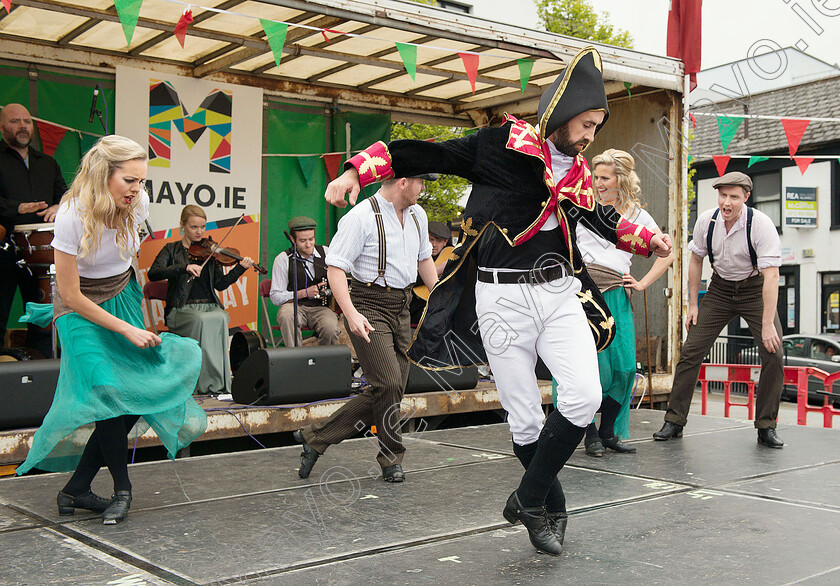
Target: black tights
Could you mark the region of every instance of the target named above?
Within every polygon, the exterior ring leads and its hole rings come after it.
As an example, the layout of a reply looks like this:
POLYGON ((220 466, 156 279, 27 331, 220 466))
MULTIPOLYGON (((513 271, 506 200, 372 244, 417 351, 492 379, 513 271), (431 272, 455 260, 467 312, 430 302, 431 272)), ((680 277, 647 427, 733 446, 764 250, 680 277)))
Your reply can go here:
POLYGON ((114 483, 114 491, 131 491, 131 485, 128 475, 126 441, 126 436, 140 417, 135 415, 123 415, 123 416, 95 422, 95 431, 91 435, 74 473, 62 492, 74 496, 79 496, 90 490, 92 480, 103 465, 107 466, 114 483))
POLYGON ((621 409, 621 404, 608 396, 604 396, 599 410, 601 413, 600 429, 599 431, 594 422, 590 423, 586 430, 586 438, 591 439, 597 435, 603 439, 608 439, 615 436, 614 428, 614 424, 621 409))
POLYGON ((554 483, 558 482, 556 476, 574 452, 583 437, 585 428, 576 426, 567 420, 559 411, 555 410, 547 418, 537 442, 537 448, 517 490, 517 494, 523 507, 528 508, 533 508, 548 504, 547 497, 554 483))

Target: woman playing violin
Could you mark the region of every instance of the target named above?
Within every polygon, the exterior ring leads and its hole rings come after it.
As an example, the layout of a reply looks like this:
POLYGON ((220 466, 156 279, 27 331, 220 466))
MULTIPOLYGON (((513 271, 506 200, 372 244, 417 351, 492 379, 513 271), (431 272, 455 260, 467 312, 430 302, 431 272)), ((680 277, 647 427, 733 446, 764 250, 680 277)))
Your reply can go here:
POLYGON ((229 317, 216 293, 234 284, 245 271, 255 263, 249 257, 245 257, 226 274, 221 265, 211 258, 202 268, 202 261, 190 255, 189 249, 203 240, 207 219, 203 209, 195 205, 188 205, 183 208, 180 219, 181 240, 166 244, 157 256, 148 272, 149 281, 168 279, 168 287, 165 312, 165 322, 171 332, 198 340, 202 350, 203 363, 196 390, 196 394, 220 394, 229 392, 231 379, 228 345, 228 331, 229 317))

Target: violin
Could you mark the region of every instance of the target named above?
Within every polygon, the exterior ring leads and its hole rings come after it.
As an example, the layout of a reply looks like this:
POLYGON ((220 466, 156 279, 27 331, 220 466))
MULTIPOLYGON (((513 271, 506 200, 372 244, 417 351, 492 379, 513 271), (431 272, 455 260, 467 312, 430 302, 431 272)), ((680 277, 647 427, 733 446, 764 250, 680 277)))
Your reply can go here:
MULTIPOLYGON (((197 242, 192 243, 188 249, 188 253, 192 259, 202 263, 209 258, 213 259, 219 264, 223 266, 231 266, 236 264, 243 259, 238 250, 234 248, 224 248, 215 243, 210 237, 206 237, 197 242)), ((267 270, 259 264, 255 263, 253 265, 254 270, 263 275, 267 274, 267 270)))

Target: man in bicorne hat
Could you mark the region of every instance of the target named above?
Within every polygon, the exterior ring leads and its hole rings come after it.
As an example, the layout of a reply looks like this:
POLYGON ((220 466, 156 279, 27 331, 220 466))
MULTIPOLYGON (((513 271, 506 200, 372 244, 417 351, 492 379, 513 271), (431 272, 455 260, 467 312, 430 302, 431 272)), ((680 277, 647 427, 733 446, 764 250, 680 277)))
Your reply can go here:
POLYGON ((668 255, 671 241, 623 219, 613 208, 596 204, 590 171, 581 153, 609 116, 598 51, 589 46, 575 56, 559 78, 545 92, 539 102, 539 131, 524 121, 506 115, 503 126, 483 129, 464 138, 441 142, 403 140, 376 144, 346 162, 344 174, 327 186, 326 200, 343 208, 347 192, 353 205, 361 187, 388 176, 429 172, 456 174, 474 183, 471 195, 463 214, 461 238, 434 289, 407 356, 425 368, 456 368, 489 362, 512 433, 514 452, 526 469, 518 489, 511 494, 502 513, 509 522, 523 521, 534 547, 554 555, 560 554, 567 520, 565 499, 557 474, 580 442, 602 399, 596 352, 609 344, 616 328, 600 293, 587 274, 576 245, 575 227, 581 221, 623 250, 644 255, 668 255), (555 410, 544 420, 541 395, 534 372, 538 354, 559 382, 555 410))

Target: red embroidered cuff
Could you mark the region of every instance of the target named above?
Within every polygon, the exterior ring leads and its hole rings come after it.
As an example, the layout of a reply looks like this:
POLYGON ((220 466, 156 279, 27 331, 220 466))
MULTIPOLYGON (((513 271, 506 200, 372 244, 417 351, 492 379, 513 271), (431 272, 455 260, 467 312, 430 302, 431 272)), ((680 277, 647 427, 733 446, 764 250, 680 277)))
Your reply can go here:
POLYGON ((363 151, 349 159, 345 164, 345 170, 348 165, 352 165, 359 172, 360 186, 364 187, 372 183, 379 182, 393 178, 394 174, 391 166, 392 160, 386 144, 382 141, 378 141, 363 151))
POLYGON ((653 236, 653 232, 641 225, 633 224, 623 218, 622 217, 616 229, 617 239, 617 248, 635 254, 646 256, 650 256, 651 252, 649 248, 650 241, 653 236))

